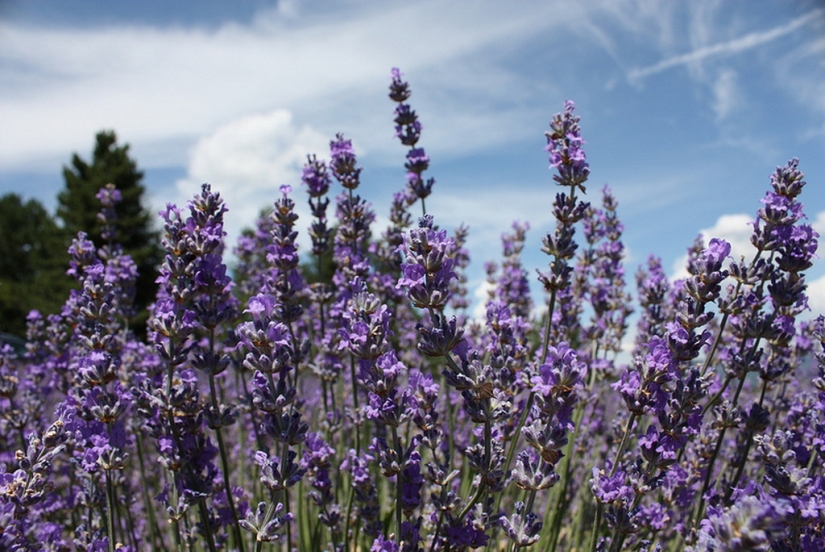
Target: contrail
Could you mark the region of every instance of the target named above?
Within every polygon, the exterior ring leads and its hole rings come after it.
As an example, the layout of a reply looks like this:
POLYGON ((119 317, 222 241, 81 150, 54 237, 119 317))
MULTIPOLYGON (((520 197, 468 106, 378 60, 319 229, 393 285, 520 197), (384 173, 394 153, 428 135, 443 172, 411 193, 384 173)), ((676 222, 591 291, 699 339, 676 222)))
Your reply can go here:
POLYGON ((717 55, 728 55, 741 52, 769 42, 788 34, 818 18, 822 17, 825 13, 824 9, 816 9, 792 20, 786 24, 766 31, 750 33, 742 37, 727 42, 699 48, 691 52, 666 59, 650 66, 631 70, 628 75, 631 80, 639 79, 665 70, 676 66, 683 65, 717 55))

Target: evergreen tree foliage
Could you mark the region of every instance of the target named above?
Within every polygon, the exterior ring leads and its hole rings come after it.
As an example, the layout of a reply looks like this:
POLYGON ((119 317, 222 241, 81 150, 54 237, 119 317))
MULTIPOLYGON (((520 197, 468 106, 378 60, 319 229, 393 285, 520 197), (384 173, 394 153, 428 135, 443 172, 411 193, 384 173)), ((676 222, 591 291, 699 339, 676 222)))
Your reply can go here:
MULTIPOLYGON (((73 236, 79 231, 85 231, 98 248, 103 244, 97 215, 101 204, 95 196, 105 184, 112 183, 121 193, 122 201, 116 205, 117 221, 117 241, 123 246, 124 252, 132 256, 139 270, 136 293, 136 306, 141 313, 154 299, 157 287, 155 281, 157 269, 163 257, 158 231, 153 228, 154 217, 142 204, 145 191, 142 181, 144 174, 129 155, 129 144, 118 145, 115 131, 102 131, 97 134, 91 162, 87 162, 74 153, 70 167, 64 167, 65 188, 58 196, 57 216, 62 220, 66 230, 73 236)), ((133 328, 139 332, 143 329, 141 325, 133 328)))
POLYGON ((8 194, 0 197, 0 331, 25 336, 27 315, 33 308, 47 314, 59 311, 74 281, 64 273, 68 266, 67 235, 56 223, 41 203, 33 199, 25 201, 17 194, 8 194))

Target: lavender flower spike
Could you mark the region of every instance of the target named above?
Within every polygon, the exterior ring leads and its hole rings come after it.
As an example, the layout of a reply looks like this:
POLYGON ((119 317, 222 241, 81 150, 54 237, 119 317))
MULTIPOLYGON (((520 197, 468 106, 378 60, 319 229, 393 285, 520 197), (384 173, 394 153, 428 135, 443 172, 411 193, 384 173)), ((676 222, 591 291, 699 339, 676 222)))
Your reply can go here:
POLYGON ((590 171, 586 156, 582 146, 584 142, 581 137, 579 123, 580 117, 573 115, 575 104, 571 101, 566 101, 563 112, 555 115, 550 123, 551 131, 546 132, 548 146, 544 149, 549 152, 550 160, 550 167, 556 169, 558 174, 553 176, 554 180, 561 185, 579 189, 585 193, 584 183, 588 178, 590 171))

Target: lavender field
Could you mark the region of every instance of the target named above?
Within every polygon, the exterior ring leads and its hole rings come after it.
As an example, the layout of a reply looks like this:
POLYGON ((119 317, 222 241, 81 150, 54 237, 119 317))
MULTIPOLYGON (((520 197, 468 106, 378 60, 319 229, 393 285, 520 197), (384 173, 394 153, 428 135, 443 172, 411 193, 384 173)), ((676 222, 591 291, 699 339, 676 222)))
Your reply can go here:
POLYGON ((698 240, 688 248, 688 278, 670 282, 655 254, 633 273, 625 266, 619 201, 608 187, 593 190, 580 121, 570 101, 550 121, 546 139, 549 168, 545 209, 556 225, 543 239, 544 267, 524 266, 521 257, 529 224, 516 222, 486 262, 490 291, 483 320, 470 316, 465 226, 449 233, 426 209, 440 200, 408 84, 394 69, 388 98, 395 104, 395 134, 406 153, 407 187, 397 192, 391 206, 375 206, 359 195, 361 168, 351 141, 343 133, 331 138, 330 150, 308 158, 301 178, 265 200, 273 209, 234 245, 224 243, 224 215, 230 208, 208 184, 185 206, 168 205, 162 216, 166 256, 158 275, 160 291, 150 310, 147 341, 140 341, 126 322, 134 313, 135 263, 123 254, 113 225, 119 190, 106 186, 98 195, 107 245, 98 249, 82 234, 72 243, 70 273, 78 283, 59 314, 29 314, 26 353, 0 350, 0 550, 464 551, 770 550, 825 551, 825 319, 808 309, 805 273, 816 256, 818 235, 804 217, 804 163, 791 159, 765 177, 764 196, 753 198, 752 258, 734 258, 724 239, 698 240), (299 251, 296 203, 309 201, 311 249, 299 251), (376 224, 376 209, 389 211, 389 227, 376 224), (537 279, 544 291, 536 302, 528 283, 537 279))

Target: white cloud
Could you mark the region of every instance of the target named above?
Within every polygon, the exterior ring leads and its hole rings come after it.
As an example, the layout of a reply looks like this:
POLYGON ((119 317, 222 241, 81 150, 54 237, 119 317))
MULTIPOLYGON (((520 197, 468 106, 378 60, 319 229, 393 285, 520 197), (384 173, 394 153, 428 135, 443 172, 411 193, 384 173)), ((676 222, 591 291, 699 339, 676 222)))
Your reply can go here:
POLYGON ((820 315, 825 315, 825 275, 824 275, 808 283, 807 293, 808 297, 808 303, 811 310, 812 311, 804 313, 806 317, 815 318, 820 315))
MULTIPOLYGON (((45 158, 62 158, 66 151, 84 150, 89 137, 102 128, 115 128, 129 143, 191 142, 238 117, 283 106, 318 128, 346 121, 361 124, 349 131, 385 137, 392 106, 385 94, 391 66, 416 73, 429 90, 447 100, 442 114, 453 136, 442 144, 462 146, 465 141, 454 139, 460 133, 486 143, 504 142, 520 129, 517 125, 503 125, 500 114, 485 122, 490 101, 512 101, 515 89, 513 76, 499 58, 518 43, 556 26, 563 27, 567 11, 579 12, 573 4, 554 3, 517 11, 493 2, 471 9, 463 5, 437 2, 419 3, 386 2, 378 4, 329 3, 322 9, 305 9, 295 3, 260 12, 252 24, 227 23, 215 29, 126 25, 75 28, 27 27, 0 22, 0 61, 3 67, 0 142, 4 144, 0 168, 30 167, 45 158), (487 105, 452 97, 451 93, 471 90, 486 99, 487 105), (360 132, 366 124, 378 122, 369 112, 383 113, 380 132, 360 132)), ((156 159, 146 158, 141 164, 152 167, 156 159)))
MULTIPOLYGON (((712 238, 722 238, 731 244, 731 257, 736 260, 743 256, 747 259, 751 258, 756 251, 750 241, 753 228, 750 223, 754 221, 750 215, 742 214, 726 214, 719 217, 713 226, 699 231, 703 238, 703 242, 706 246, 712 238)), ((670 279, 676 279, 685 278, 690 275, 686 271, 687 259, 687 253, 678 258, 673 264, 670 279)))
MULTIPOLYGON (((777 91, 810 114, 807 125, 796 135, 803 140, 820 139, 825 133, 825 83, 823 79, 825 40, 820 35, 825 26, 825 9, 818 7, 801 14, 792 12, 778 22, 760 24, 762 30, 753 30, 753 16, 741 10, 731 10, 731 3, 710 0, 705 2, 657 3, 646 12, 656 15, 643 20, 652 30, 638 29, 640 35, 649 35, 669 29, 672 40, 659 40, 657 45, 651 40, 649 46, 658 46, 658 62, 630 65, 624 72, 627 82, 641 90, 646 78, 677 68, 684 68, 691 81, 697 85, 692 91, 699 100, 706 103, 708 112, 715 114, 719 137, 711 143, 764 156, 768 150, 778 150, 777 142, 762 138, 755 130, 754 121, 759 119, 764 109, 784 109, 777 104, 766 105, 766 98, 777 91), (754 86, 754 76, 762 71, 773 80, 754 86)), ((638 7, 630 13, 644 13, 638 7)), ((626 24, 626 31, 634 27, 626 24)))
POLYGON ((479 255, 471 260, 480 266, 489 260, 499 260, 501 256, 501 234, 511 232, 511 224, 515 221, 530 221, 531 229, 527 232, 525 255, 540 248, 541 238, 555 223, 552 213, 552 207, 555 191, 551 188, 531 188, 520 185, 502 183, 492 188, 476 190, 472 193, 455 194, 446 189, 439 190, 437 200, 427 204, 428 212, 432 213, 436 223, 465 224, 469 227, 468 248, 479 255), (512 193, 516 188, 519 193, 512 193))
MULTIPOLYGON (((560 106, 562 87, 586 98, 588 82, 565 77, 585 65, 605 69, 604 60, 593 55, 600 47, 617 65, 606 69, 604 81, 621 77, 623 67, 641 67, 641 78, 680 64, 695 65, 773 41, 778 50, 785 36, 823 14, 816 10, 775 28, 754 33, 720 25, 718 3, 687 23, 696 26, 686 45, 684 11, 680 4, 650 1, 546 2, 515 10, 507 3, 383 2, 306 2, 292 0, 260 13, 248 24, 230 23, 209 28, 117 24, 77 27, 27 27, 0 21, 0 170, 39 171, 57 175, 69 151, 87 152, 90 138, 101 128, 115 128, 121 140, 129 143, 142 168, 187 167, 187 177, 178 183, 178 204, 185 203, 203 181, 211 181, 227 200, 230 232, 251 224, 259 209, 271 204, 282 181, 296 186, 305 151, 325 151, 328 139, 339 129, 354 138, 365 168, 400 163, 404 150, 392 139, 391 104, 385 95, 391 66, 399 66, 412 78, 413 103, 425 126, 423 144, 436 162, 462 162, 461 156, 505 145, 531 135, 539 138, 549 114, 560 106)), ((456 212, 471 226, 470 244, 475 266, 500 255, 500 235, 514 218, 534 222, 525 253, 538 250, 542 233, 551 223, 552 192, 531 190, 515 180, 489 192, 494 184, 468 167, 469 179, 458 186, 473 193, 449 195, 439 179, 438 200, 428 204, 439 220, 458 223, 456 212)), ((621 203, 620 212, 631 215, 699 200, 702 194, 695 168, 664 176, 662 164, 641 162, 628 173, 626 182, 611 178, 621 203)), ((825 112, 821 80, 799 69, 825 50, 825 45, 806 34, 803 45, 785 58, 777 55, 768 70, 786 79, 814 111, 825 112)), ((713 67, 710 89, 718 118, 728 117, 750 92, 742 66, 713 67)), ((540 252, 527 270, 545 263, 540 252)), ((594 101, 607 101, 603 95, 593 94, 594 101)), ((620 78, 615 97, 624 92, 620 78)), ((387 209, 377 205, 379 217, 387 209)))
POLYGON ((716 116, 717 122, 722 122, 739 105, 744 101, 738 89, 737 82, 737 75, 735 71, 730 69, 723 69, 719 74, 713 86, 714 100, 713 106, 716 116))
POLYGON ((490 300, 489 293, 494 290, 494 286, 485 279, 478 282, 474 285, 470 285, 473 289, 473 307, 469 317, 476 322, 483 323, 486 321, 487 304, 490 300))
MULTIPOLYGON (((724 239, 731 244, 731 256, 736 261, 743 255, 746 261, 753 257, 756 251, 755 247, 750 243, 753 217, 743 214, 728 214, 720 217, 712 227, 700 230, 703 240, 706 246, 710 239, 715 237, 724 239)), ((810 312, 803 313, 803 318, 812 318, 825 313, 825 274, 808 282, 807 294, 809 299, 810 312)), ((689 277, 686 269, 687 255, 683 255, 674 262, 670 276, 671 280, 689 277)), ((821 236, 825 234, 825 211, 820 211, 812 220, 811 225, 821 236)), ((821 263, 814 260, 814 266, 808 273, 814 275, 822 273, 821 263)), ((823 253, 820 246, 818 253, 821 258, 823 253)))
POLYGON ((723 56, 728 56, 744 52, 770 42, 787 35, 798 29, 821 19, 825 14, 825 10, 815 9, 784 24, 767 30, 748 33, 735 39, 706 46, 700 46, 689 52, 669 57, 649 66, 631 70, 628 75, 632 82, 675 67, 697 63, 709 58, 723 56))
POLYGON ((178 205, 182 205, 198 192, 201 184, 207 182, 222 195, 229 210, 225 222, 230 250, 243 227, 252 227, 260 211, 270 206, 280 194, 280 184, 291 184, 297 210, 304 220, 309 216, 299 185, 301 169, 308 153, 318 153, 321 157, 328 148, 328 138, 307 125, 299 127, 294 124, 290 113, 283 109, 265 113, 242 117, 218 128, 211 134, 199 140, 191 151, 187 177, 177 182, 178 205))
MULTIPOLYGON (((815 216, 811 217, 810 223, 815 231, 817 231, 820 236, 820 240, 825 238, 825 210, 818 212, 815 216)), ((825 255, 825 252, 821 251, 819 252, 825 255)))

